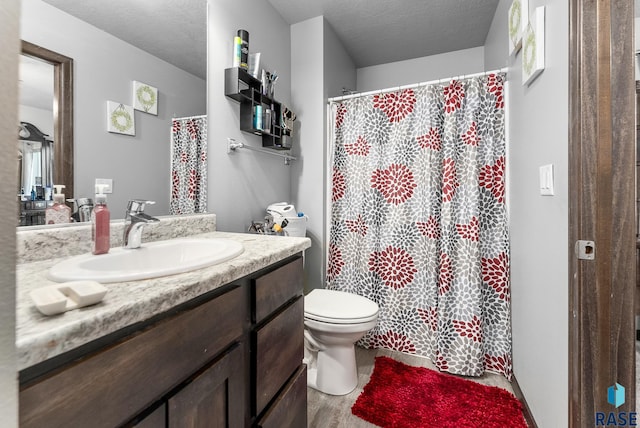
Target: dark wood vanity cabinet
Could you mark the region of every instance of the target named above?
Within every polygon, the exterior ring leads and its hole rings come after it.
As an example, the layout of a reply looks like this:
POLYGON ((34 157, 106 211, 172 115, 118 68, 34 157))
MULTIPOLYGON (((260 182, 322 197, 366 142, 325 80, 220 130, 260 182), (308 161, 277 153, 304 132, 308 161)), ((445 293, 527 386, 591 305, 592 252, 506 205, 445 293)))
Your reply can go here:
POLYGON ((302 283, 302 257, 252 281, 252 322, 252 347, 255 351, 252 360, 252 379, 254 383, 252 402, 252 413, 258 416, 254 426, 263 427, 306 427, 306 367, 302 363, 304 352, 304 321, 302 283))
POLYGON ((73 353, 66 362, 21 372, 20 405, 20 427, 101 427, 134 426, 140 428, 179 427, 306 427, 306 371, 303 364, 302 257, 295 256, 233 283, 215 290, 150 321, 93 344, 85 345, 84 354, 73 353))

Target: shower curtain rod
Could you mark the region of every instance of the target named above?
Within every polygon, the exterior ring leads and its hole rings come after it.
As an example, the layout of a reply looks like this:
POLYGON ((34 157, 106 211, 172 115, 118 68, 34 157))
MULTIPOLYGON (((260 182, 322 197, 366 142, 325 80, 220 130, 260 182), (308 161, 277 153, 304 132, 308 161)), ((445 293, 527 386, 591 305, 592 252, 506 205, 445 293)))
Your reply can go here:
POLYGON ((191 116, 181 117, 175 117, 175 113, 173 118, 172 116, 172 120, 183 119, 191 119, 206 118, 207 116, 206 114, 202 115, 191 116))
POLYGON ((370 95, 379 94, 401 90, 441 83, 454 79, 463 79, 476 77, 491 74, 502 72, 507 72, 507 67, 495 70, 487 71, 466 75, 462 75, 438 79, 430 81, 413 84, 399 86, 359 93, 330 98, 327 101, 328 104, 359 97, 370 95))

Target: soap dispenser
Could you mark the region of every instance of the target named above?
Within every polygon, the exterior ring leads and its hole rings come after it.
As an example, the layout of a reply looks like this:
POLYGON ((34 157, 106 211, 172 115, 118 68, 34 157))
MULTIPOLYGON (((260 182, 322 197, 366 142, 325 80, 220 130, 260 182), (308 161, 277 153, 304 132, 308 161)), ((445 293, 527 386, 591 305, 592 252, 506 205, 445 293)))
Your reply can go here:
POLYGON ((63 185, 54 185, 53 205, 45 209, 45 224, 62 224, 71 222, 71 209, 65 203, 65 196, 61 191, 66 187, 63 185))
POLYGON ((101 183, 96 185, 95 204, 91 214, 92 228, 92 234, 93 248, 92 253, 96 255, 109 253, 110 245, 110 213, 107 207, 107 199, 103 189, 109 186, 101 183))

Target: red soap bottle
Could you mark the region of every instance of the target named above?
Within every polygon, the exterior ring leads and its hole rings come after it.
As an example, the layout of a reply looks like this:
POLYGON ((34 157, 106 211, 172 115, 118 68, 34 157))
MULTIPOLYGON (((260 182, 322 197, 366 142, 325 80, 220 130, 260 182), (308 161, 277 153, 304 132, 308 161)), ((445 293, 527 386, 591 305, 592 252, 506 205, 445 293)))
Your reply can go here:
POLYGON ((109 253, 110 245, 110 213, 106 203, 106 196, 103 192, 106 185, 96 185, 97 191, 95 197, 95 205, 91 215, 92 225, 92 234, 93 248, 92 252, 96 255, 109 253))

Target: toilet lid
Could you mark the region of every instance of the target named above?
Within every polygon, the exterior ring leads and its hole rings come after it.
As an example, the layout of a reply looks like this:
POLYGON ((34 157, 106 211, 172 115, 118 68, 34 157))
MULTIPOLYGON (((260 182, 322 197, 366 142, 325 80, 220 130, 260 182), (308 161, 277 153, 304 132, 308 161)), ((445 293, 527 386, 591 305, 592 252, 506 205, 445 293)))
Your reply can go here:
POLYGON ((304 307, 305 317, 314 320, 339 324, 351 324, 371 321, 377 317, 379 308, 377 304, 369 299, 355 294, 340 291, 323 289, 314 289, 304 297, 304 307))

